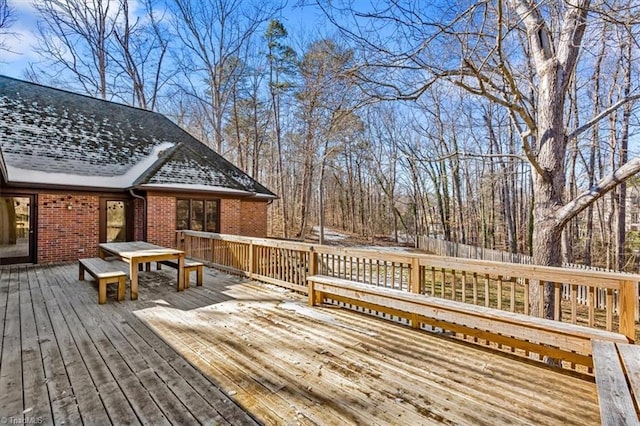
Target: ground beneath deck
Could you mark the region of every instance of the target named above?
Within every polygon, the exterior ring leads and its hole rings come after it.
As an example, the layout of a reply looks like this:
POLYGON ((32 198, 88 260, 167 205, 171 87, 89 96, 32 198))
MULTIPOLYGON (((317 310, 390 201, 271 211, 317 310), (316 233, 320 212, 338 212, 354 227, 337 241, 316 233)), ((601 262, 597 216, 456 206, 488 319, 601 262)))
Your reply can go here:
POLYGON ((107 305, 97 305, 97 288, 92 282, 79 282, 75 263, 57 266, 0 268, 0 315, 2 335, 0 374, 0 418, 42 419, 45 424, 163 423, 184 424, 251 424, 255 420, 267 424, 537 424, 599 424, 595 383, 469 345, 337 308, 307 308, 305 298, 272 286, 252 282, 205 269, 205 285, 175 293, 175 270, 141 273, 139 301, 114 302, 111 288, 107 305))

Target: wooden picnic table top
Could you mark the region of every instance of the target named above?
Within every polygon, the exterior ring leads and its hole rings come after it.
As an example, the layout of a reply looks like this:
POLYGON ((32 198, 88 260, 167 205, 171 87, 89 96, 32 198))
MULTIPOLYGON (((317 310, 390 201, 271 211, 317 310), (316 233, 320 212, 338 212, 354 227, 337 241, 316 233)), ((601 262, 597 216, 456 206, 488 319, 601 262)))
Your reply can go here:
POLYGON ((126 242, 104 243, 99 244, 99 247, 107 251, 123 258, 130 258, 144 256, 175 254, 177 255, 185 253, 181 250, 165 247, 142 241, 135 241, 133 242, 126 242))

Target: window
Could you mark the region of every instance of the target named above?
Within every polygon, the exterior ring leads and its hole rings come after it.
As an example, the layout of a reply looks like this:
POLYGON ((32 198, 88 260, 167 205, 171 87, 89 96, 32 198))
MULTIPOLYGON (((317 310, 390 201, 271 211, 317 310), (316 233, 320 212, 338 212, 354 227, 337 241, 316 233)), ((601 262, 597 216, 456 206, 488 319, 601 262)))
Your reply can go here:
POLYGON ((196 231, 219 232, 219 200, 187 199, 177 199, 176 210, 176 226, 178 230, 187 229, 196 231))

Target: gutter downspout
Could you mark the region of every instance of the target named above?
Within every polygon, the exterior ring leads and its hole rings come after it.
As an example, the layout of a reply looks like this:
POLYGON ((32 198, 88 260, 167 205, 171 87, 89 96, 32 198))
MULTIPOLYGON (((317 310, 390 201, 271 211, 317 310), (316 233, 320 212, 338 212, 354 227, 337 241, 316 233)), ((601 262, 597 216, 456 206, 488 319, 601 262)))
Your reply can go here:
POLYGON ((147 202, 145 197, 138 195, 135 194, 133 189, 129 189, 130 195, 134 197, 135 198, 141 199, 143 203, 143 240, 147 242, 147 202))

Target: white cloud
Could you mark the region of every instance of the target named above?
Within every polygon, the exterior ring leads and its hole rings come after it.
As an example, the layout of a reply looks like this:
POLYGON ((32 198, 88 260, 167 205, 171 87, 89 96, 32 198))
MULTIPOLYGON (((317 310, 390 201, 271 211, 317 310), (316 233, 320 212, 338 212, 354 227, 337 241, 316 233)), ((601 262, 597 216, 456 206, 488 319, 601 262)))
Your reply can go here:
POLYGON ((34 49, 37 43, 36 28, 36 12, 31 1, 21 0, 10 0, 9 5, 14 9, 16 20, 8 30, 12 34, 4 36, 2 41, 8 50, 0 52, 0 73, 11 76, 17 77, 21 77, 23 71, 26 67, 28 63, 37 59, 37 55, 34 49))

